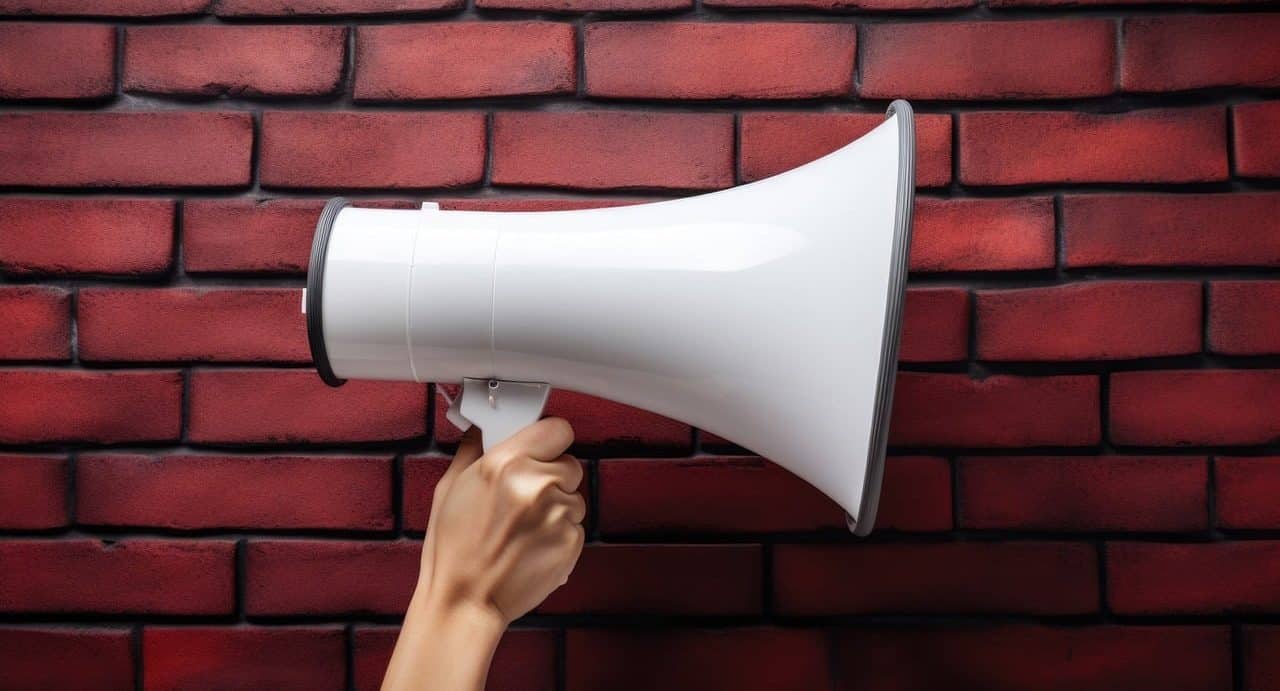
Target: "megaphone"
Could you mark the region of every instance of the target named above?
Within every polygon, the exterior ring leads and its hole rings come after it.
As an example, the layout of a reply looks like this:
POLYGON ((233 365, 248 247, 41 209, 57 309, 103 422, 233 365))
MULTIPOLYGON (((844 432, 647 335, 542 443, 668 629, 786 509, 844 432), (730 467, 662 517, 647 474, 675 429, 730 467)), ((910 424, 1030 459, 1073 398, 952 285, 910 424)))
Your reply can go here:
POLYGON ((873 526, 882 478, 902 318, 914 195, 914 122, 908 102, 894 101, 881 124, 858 140, 809 164, 751 184, 682 199, 603 209, 531 212, 452 211, 427 203, 419 209, 356 209, 340 198, 329 201, 317 222, 304 297, 309 343, 317 371, 326 383, 337 387, 349 378, 462 383, 460 396, 449 401, 448 418, 460 427, 479 425, 487 448, 540 417, 551 385, 617 401, 686 422, 776 461, 844 507, 850 531, 865 536, 873 526))

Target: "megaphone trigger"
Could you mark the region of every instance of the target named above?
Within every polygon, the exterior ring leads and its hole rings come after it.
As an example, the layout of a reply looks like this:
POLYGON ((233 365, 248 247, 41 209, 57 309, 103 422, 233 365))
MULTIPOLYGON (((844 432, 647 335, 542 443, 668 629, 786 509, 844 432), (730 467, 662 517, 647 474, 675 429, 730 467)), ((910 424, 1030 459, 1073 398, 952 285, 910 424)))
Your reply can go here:
POLYGON ((507 381, 492 379, 464 378, 461 390, 457 396, 451 399, 442 389, 441 394, 449 405, 445 418, 464 432, 474 425, 482 430, 483 447, 486 451, 509 438, 521 429, 541 418, 551 387, 547 383, 507 381))

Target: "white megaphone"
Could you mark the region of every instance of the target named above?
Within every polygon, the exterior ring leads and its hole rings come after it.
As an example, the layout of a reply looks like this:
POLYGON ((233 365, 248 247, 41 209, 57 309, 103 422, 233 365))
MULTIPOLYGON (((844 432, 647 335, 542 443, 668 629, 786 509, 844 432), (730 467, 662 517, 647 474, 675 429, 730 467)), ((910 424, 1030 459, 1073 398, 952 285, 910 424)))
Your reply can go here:
POLYGON ((912 108, 895 100, 884 123, 853 143, 797 169, 739 187, 682 199, 606 209, 545 212, 442 211, 433 203, 411 210, 352 208, 341 198, 329 201, 316 227, 304 300, 310 346, 316 368, 326 383, 337 387, 347 378, 463 383, 460 397, 450 402, 449 419, 460 426, 478 425, 489 447, 540 417, 551 385, 643 408, 705 429, 779 463, 843 506, 852 532, 865 536, 873 525, 882 477, 903 307, 914 192, 914 129, 912 108))

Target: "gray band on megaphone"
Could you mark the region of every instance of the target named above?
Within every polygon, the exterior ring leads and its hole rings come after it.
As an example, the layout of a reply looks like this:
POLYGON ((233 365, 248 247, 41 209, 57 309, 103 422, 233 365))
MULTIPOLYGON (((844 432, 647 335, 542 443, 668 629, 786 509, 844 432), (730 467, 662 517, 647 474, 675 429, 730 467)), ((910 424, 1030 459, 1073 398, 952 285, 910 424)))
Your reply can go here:
POLYGON ((333 388, 343 385, 347 380, 336 377, 329 361, 324 341, 322 300, 324 267, 333 224, 340 212, 350 204, 348 200, 336 196, 328 201, 319 218, 314 235, 307 276, 306 299, 306 323, 309 346, 315 368, 322 381, 333 388))

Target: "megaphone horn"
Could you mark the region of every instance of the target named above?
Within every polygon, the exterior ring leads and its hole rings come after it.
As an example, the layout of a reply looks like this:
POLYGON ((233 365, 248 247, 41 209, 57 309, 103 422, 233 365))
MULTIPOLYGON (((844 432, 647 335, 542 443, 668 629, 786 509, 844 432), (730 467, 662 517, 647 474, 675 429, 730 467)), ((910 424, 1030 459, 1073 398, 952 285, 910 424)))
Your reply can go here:
POLYGON ((883 469, 899 342, 914 197, 914 128, 912 108, 904 101, 894 101, 884 122, 863 137, 802 167, 751 184, 677 200, 602 209, 532 212, 450 211, 429 203, 412 210, 354 208, 342 199, 330 200, 317 223, 304 298, 311 352, 319 375, 332 386, 351 378, 463 383, 461 395, 450 403, 449 419, 461 427, 478 424, 489 447, 540 417, 551 385, 622 402, 692 424, 782 464, 844 507, 851 531, 865 536, 874 523, 883 469))

